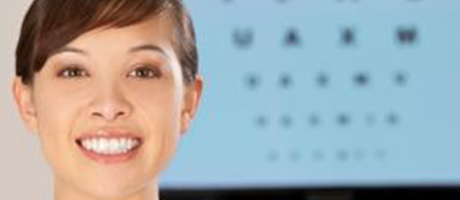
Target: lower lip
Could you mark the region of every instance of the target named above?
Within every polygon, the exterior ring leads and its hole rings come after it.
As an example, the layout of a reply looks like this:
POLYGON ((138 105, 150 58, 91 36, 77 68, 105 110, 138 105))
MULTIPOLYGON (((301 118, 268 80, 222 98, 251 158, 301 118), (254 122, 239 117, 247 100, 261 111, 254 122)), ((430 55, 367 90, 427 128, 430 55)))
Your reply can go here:
POLYGON ((142 144, 134 148, 128 152, 120 154, 109 155, 105 154, 99 154, 92 151, 86 149, 80 145, 77 144, 77 145, 84 155, 90 159, 98 163, 105 164, 119 164, 129 162, 129 161, 134 159, 138 153, 139 150, 142 144))

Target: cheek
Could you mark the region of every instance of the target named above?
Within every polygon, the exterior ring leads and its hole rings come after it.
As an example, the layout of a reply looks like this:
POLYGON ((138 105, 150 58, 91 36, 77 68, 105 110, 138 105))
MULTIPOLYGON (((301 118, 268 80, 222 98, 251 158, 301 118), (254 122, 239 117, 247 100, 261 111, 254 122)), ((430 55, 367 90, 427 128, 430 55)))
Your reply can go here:
POLYGON ((37 111, 38 117, 39 129, 48 132, 53 132, 49 134, 66 135, 70 128, 72 128, 72 123, 77 116, 80 109, 85 100, 81 94, 83 93, 78 90, 73 91, 75 92, 68 92, 68 90, 63 90, 63 88, 55 87, 45 87, 39 88, 40 93, 37 93, 36 98, 37 111))
POLYGON ((135 108, 135 115, 140 118, 143 128, 147 134, 145 147, 149 149, 146 150, 146 169, 151 176, 156 176, 159 171, 165 167, 168 163, 175 151, 180 133, 180 110, 181 106, 180 101, 177 100, 177 91, 172 88, 164 87, 148 92, 141 92, 133 95, 136 103, 135 108))
POLYGON ((71 150, 73 143, 71 136, 71 132, 73 127, 73 123, 78 113, 78 108, 80 100, 77 93, 64 92, 55 87, 42 87, 37 89, 37 94, 35 99, 37 111, 37 119, 39 136, 46 159, 55 168, 62 168, 62 165, 69 162, 70 156, 68 155, 71 150))
POLYGON ((125 88, 126 92, 132 98, 131 102, 135 102, 135 111, 140 112, 148 124, 165 127, 172 127, 177 125, 179 115, 181 107, 181 88, 170 77, 166 80, 150 83, 142 83, 129 85, 129 88, 125 88))

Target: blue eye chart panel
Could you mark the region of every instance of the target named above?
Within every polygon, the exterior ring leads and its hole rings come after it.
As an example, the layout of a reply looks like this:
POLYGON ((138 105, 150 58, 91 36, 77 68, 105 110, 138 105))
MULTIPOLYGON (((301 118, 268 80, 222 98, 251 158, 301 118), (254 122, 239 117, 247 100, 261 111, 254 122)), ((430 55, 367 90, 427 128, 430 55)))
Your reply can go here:
POLYGON ((163 172, 160 183, 165 188, 261 188, 270 187, 417 186, 460 186, 460 1, 444 0, 187 0, 187 4, 195 21, 200 57, 200 69, 206 81, 200 109, 190 131, 181 139, 178 151, 167 170, 163 172))

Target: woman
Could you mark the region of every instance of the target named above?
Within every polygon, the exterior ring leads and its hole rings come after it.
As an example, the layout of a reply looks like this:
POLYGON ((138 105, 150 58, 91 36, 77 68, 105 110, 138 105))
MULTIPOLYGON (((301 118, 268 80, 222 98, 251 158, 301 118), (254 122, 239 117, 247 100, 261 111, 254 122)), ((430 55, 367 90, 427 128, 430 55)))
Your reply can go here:
POLYGON ((158 173, 166 167, 174 153, 179 139, 189 128, 196 111, 201 96, 203 81, 198 72, 194 30, 191 19, 180 0, 34 0, 24 20, 16 53, 16 77, 12 89, 22 118, 30 130, 38 135, 46 160, 52 167, 54 178, 54 195, 56 200, 150 200, 159 199, 158 184, 158 173))

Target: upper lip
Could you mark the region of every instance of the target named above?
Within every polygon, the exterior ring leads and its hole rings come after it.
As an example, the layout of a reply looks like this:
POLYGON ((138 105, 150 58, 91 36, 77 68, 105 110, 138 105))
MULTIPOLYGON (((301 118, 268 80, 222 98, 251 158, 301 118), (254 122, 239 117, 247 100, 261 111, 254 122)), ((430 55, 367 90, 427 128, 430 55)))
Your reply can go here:
POLYGON ((142 139, 142 136, 138 132, 123 128, 115 128, 109 127, 111 128, 99 128, 87 131, 85 131, 77 135, 76 140, 81 140, 86 138, 101 137, 128 137, 142 139))

